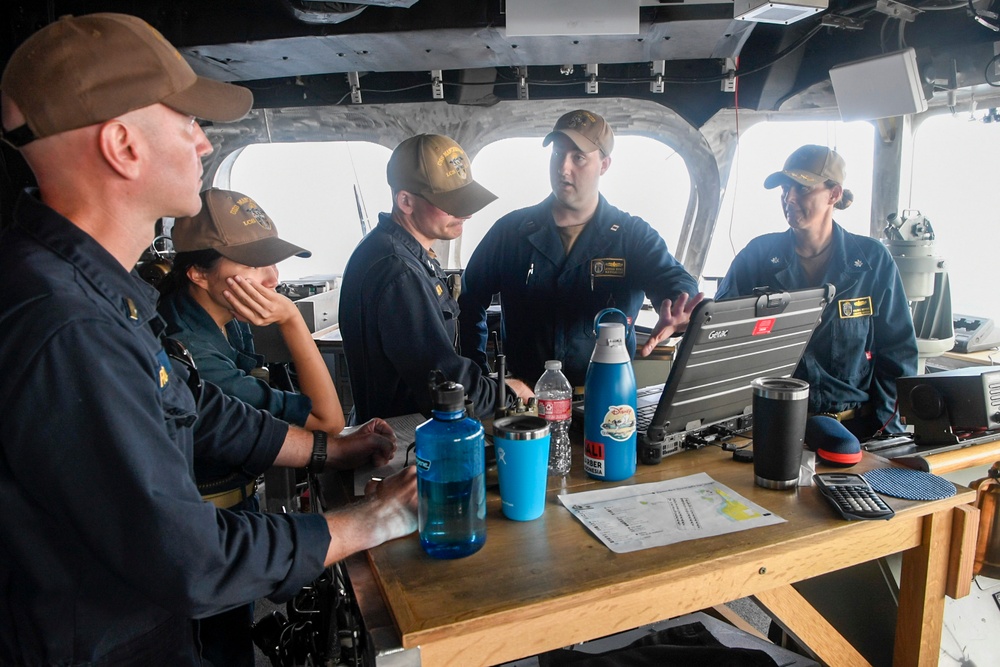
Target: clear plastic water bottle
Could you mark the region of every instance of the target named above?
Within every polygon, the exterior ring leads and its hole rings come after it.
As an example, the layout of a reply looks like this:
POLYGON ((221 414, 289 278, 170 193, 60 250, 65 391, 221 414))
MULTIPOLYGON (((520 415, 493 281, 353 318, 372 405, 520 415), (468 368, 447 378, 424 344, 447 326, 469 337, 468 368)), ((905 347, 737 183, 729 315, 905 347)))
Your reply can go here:
POLYGON ((545 371, 534 387, 538 408, 538 415, 548 422, 551 435, 548 469, 550 475, 565 475, 569 473, 571 465, 571 448, 569 431, 572 419, 572 387, 561 371, 562 361, 550 360, 545 362, 545 371))
POLYGON ((448 381, 432 381, 434 388, 433 418, 418 426, 415 432, 415 455, 417 467, 418 501, 418 526, 421 545, 428 554, 436 558, 449 559, 465 557, 481 549, 486 539, 485 456, 484 428, 480 422, 466 415, 463 385, 448 381))

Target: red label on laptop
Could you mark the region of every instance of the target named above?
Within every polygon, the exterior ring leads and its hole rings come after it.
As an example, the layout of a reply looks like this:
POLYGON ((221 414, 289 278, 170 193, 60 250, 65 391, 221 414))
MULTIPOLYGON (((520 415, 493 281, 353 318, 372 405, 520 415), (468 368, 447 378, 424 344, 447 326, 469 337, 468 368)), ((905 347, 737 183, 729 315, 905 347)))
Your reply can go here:
POLYGON ((757 321, 752 334, 754 336, 767 334, 771 333, 776 322, 775 318, 765 318, 757 321))

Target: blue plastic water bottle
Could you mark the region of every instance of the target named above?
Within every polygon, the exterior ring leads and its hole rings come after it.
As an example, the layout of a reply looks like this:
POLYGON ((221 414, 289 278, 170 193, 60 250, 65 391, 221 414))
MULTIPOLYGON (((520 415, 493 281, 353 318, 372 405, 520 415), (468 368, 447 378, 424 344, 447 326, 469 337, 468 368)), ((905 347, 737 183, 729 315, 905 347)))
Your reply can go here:
POLYGON ((625 314, 616 309, 604 309, 595 318, 596 342, 585 380, 584 436, 585 440, 584 469, 592 477, 606 481, 618 481, 634 476, 636 469, 636 382, 626 342, 626 327, 620 323, 602 323, 601 319, 606 315, 614 313, 627 320, 625 314))
POLYGON ((436 558, 451 559, 468 556, 482 548, 486 539, 485 456, 484 428, 480 422, 466 415, 463 385, 444 380, 439 371, 434 371, 431 382, 434 395, 432 418, 419 426, 415 432, 415 455, 417 467, 418 502, 418 525, 421 545, 428 554, 436 558))

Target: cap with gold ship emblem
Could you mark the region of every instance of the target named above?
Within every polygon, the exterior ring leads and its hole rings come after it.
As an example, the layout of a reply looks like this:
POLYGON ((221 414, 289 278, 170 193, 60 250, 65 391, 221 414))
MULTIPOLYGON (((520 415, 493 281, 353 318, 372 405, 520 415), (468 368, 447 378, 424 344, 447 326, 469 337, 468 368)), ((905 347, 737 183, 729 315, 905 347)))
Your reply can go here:
POLYGON ((407 191, 420 196, 438 208, 456 217, 469 217, 497 199, 495 195, 473 179, 470 159, 458 143, 446 136, 430 134, 421 134, 403 141, 394 149, 387 166, 387 182, 394 191, 407 191))
POLYGON ((224 257, 251 267, 270 266, 293 256, 310 257, 311 252, 279 238, 273 221, 253 199, 239 192, 212 188, 201 193, 202 207, 198 215, 176 219, 171 235, 176 252, 186 252, 209 249, 217 250, 224 257))

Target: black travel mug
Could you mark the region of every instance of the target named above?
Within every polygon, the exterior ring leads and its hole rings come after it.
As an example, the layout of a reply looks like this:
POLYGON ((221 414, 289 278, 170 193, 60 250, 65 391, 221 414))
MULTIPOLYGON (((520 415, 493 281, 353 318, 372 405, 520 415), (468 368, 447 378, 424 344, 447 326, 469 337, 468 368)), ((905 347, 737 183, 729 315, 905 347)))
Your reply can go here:
POLYGON ((755 483, 760 486, 773 489, 785 489, 797 486, 803 449, 809 390, 808 382, 791 378, 765 378, 754 379, 751 384, 753 392, 753 442, 755 483))

